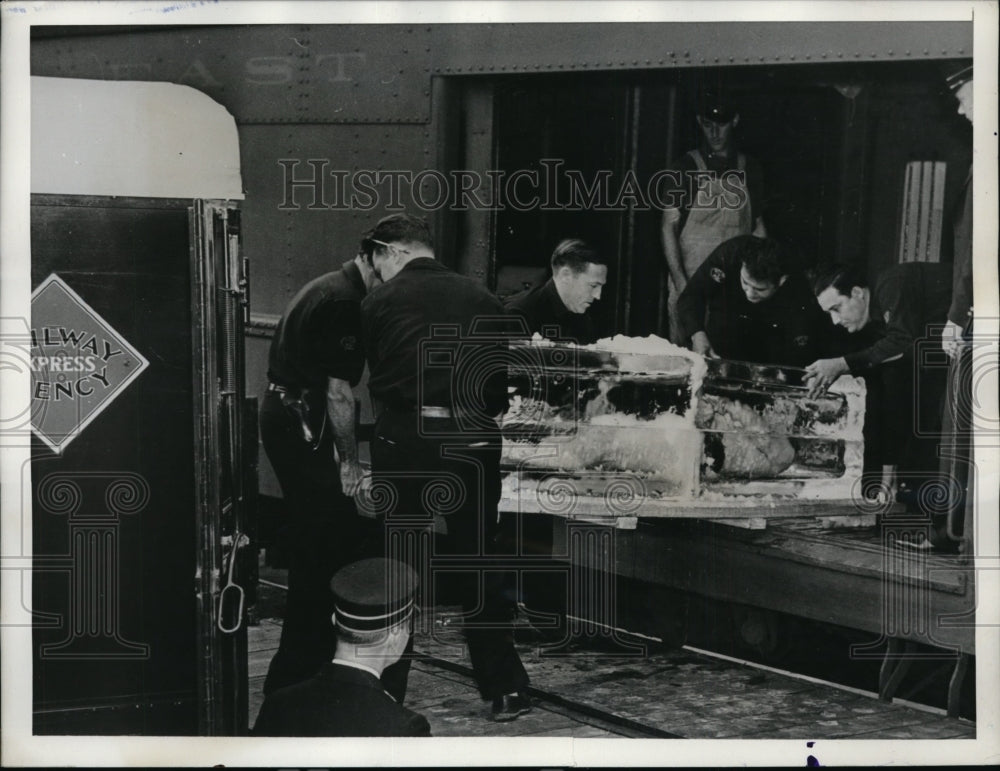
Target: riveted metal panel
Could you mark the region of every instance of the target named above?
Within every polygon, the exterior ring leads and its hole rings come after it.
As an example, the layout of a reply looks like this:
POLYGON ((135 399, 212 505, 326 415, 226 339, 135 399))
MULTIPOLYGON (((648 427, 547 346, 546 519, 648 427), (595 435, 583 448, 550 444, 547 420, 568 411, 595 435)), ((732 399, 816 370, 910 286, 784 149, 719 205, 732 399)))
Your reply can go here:
POLYGON ((972 56, 972 21, 964 22, 859 22, 657 23, 441 25, 434 28, 434 73, 448 75, 585 71, 833 62, 894 61, 972 56))
MULTIPOLYGON (((295 292, 316 275, 335 269, 358 252, 360 234, 388 212, 391 201, 387 172, 399 171, 410 178, 433 165, 433 143, 429 125, 305 126, 250 125, 240 128, 241 154, 255 161, 246 165, 244 180, 246 195, 243 207, 244 239, 253 274, 251 305, 255 312, 280 314, 295 292), (370 175, 373 182, 381 172, 383 182, 373 186, 377 194, 366 193, 361 175, 370 175)), ((403 178, 397 184, 400 205, 416 212, 409 186, 403 178)))
POLYGON ((32 47, 32 74, 103 79, 168 81, 193 86, 227 107, 239 123, 424 123, 430 118, 430 48, 428 27, 407 25, 270 25, 235 27, 204 27, 37 40, 32 47))

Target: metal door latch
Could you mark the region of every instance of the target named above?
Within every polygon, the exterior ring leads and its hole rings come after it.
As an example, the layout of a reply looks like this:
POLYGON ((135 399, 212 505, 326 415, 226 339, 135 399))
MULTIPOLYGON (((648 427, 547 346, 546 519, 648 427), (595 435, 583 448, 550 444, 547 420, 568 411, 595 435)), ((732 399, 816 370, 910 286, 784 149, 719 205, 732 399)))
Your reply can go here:
POLYGON ((234 581, 234 572, 238 550, 249 545, 250 541, 248 535, 237 532, 232 536, 224 536, 220 539, 222 547, 230 547, 227 571, 227 582, 220 592, 217 619, 217 625, 220 631, 225 634, 231 634, 237 632, 241 627, 243 620, 245 601, 245 590, 234 581), (224 622, 227 597, 229 602, 236 602, 235 623, 232 627, 227 627, 224 622))

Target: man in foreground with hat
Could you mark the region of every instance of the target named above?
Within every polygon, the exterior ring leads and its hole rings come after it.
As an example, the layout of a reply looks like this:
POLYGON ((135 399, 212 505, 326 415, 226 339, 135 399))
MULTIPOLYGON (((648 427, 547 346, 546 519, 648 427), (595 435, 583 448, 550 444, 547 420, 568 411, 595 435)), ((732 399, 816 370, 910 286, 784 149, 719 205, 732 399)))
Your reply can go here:
POLYGON ((339 570, 330 583, 336 603, 332 620, 337 632, 336 651, 332 661, 325 664, 312 679, 277 690, 266 697, 253 730, 258 736, 430 736, 429 722, 423 716, 398 704, 382 687, 379 679, 384 669, 399 660, 410 639, 415 608, 414 596, 418 578, 411 568, 397 561, 373 558, 353 563, 339 570))
POLYGON ((700 147, 686 153, 673 164, 672 184, 664 190, 662 199, 668 203, 662 217, 661 238, 668 269, 668 296, 669 340, 684 346, 677 308, 677 302, 688 281, 703 262, 722 242, 741 235, 766 236, 761 212, 763 200, 761 168, 755 160, 738 151, 735 134, 740 117, 729 95, 719 90, 701 92, 698 102, 696 119, 701 135, 700 147))

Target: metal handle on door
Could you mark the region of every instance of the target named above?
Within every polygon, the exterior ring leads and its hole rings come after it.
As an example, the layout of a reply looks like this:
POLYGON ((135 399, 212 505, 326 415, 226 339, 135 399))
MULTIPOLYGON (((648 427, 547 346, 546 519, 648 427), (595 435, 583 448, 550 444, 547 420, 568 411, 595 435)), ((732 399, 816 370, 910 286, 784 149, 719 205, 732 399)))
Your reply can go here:
POLYGON ((245 590, 233 580, 234 571, 238 550, 250 544, 249 536, 236 532, 232 538, 232 548, 229 555, 229 562, 227 570, 227 581, 220 593, 217 617, 217 625, 220 631, 225 634, 232 634, 239 630, 243 621, 245 598, 245 590), (234 591, 238 597, 235 617, 237 621, 233 627, 227 627, 224 623, 224 611, 227 593, 231 595, 234 591))

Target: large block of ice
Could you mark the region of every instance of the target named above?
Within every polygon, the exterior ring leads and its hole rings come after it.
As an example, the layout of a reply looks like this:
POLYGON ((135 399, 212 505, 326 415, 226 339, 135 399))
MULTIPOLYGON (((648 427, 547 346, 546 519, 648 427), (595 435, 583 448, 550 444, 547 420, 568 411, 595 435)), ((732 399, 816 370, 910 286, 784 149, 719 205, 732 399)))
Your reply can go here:
POLYGON ((561 477, 585 495, 599 495, 611 485, 627 478, 633 489, 639 483, 642 495, 658 502, 708 500, 759 501, 762 496, 839 500, 851 498, 860 475, 863 452, 864 386, 859 379, 843 377, 822 397, 811 399, 802 383, 803 370, 705 359, 658 337, 632 338, 620 336, 583 347, 540 341, 517 343, 510 374, 511 407, 504 420, 505 494, 516 495, 518 490, 537 490, 561 477))

